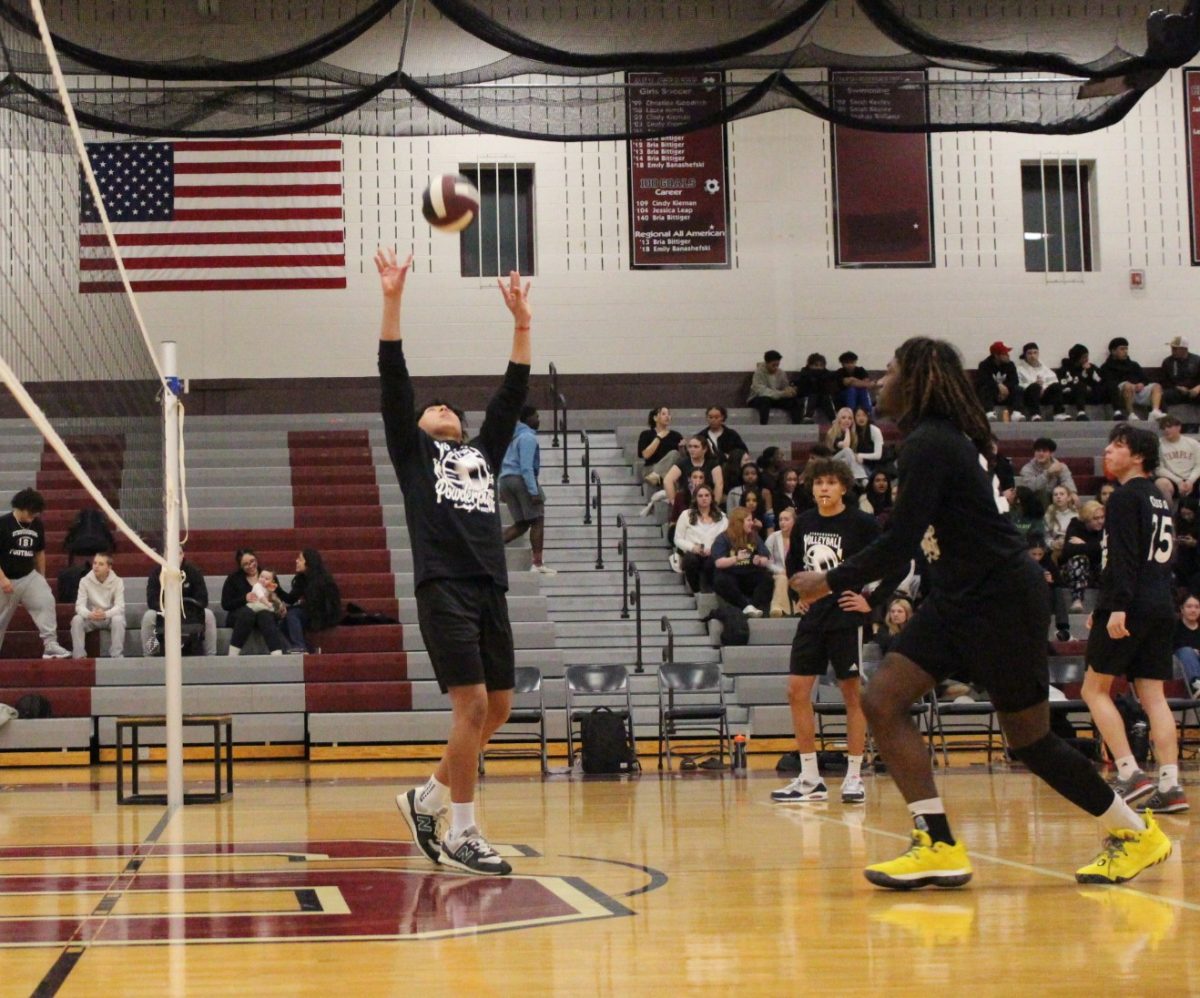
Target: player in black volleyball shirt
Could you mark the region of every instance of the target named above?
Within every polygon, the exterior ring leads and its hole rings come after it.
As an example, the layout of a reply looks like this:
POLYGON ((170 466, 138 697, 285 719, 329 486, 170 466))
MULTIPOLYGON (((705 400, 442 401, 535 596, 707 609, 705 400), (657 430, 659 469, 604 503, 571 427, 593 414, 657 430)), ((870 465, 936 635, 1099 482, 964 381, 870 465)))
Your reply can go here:
MULTIPOLYGON (((865 789, 860 775, 867 726, 860 699, 861 634, 870 606, 858 591, 846 591, 797 608, 801 613, 791 651, 788 697, 801 765, 800 776, 770 796, 775 803, 802 803, 827 800, 828 790, 819 773, 815 739, 814 713, 811 698, 814 685, 832 664, 846 707, 848 770, 840 792, 843 803, 864 803, 865 789)), ((789 578, 805 569, 828 571, 867 546, 881 532, 874 517, 845 503, 845 495, 853 493, 854 478, 847 464, 826 457, 811 464, 809 471, 816 508, 800 515, 793 528, 785 567, 789 578)))
POLYGON ((1189 808, 1178 778, 1178 744, 1174 715, 1164 696, 1164 682, 1172 678, 1174 614, 1172 559, 1174 540, 1172 511, 1152 480, 1159 461, 1159 441, 1153 433, 1123 424, 1114 427, 1104 453, 1105 469, 1121 483, 1106 506, 1100 588, 1096 611, 1091 618, 1082 696, 1119 769, 1115 791, 1129 802, 1150 794, 1146 804, 1152 811, 1174 813, 1189 808), (1110 690, 1114 676, 1124 676, 1135 685, 1138 698, 1149 719, 1155 758, 1160 768, 1158 784, 1139 769, 1128 742, 1122 717, 1112 701, 1110 690))
POLYGON ((0 645, 17 606, 24 606, 33 620, 44 646, 43 659, 66 658, 71 654, 57 641, 57 623, 54 597, 45 578, 45 532, 40 516, 46 506, 42 495, 30 487, 16 493, 12 498, 12 512, 0 517, 0 645))
POLYGON ((989 425, 953 345, 919 336, 900 345, 880 393, 880 410, 894 416, 908 436, 899 458, 899 492, 888 533, 831 572, 806 572, 792 578, 793 587, 806 599, 853 590, 902 566, 919 546, 929 563, 930 592, 866 686, 863 705, 875 739, 916 824, 908 851, 896 859, 868 867, 864 874, 875 885, 899 889, 962 886, 973 874, 964 845, 955 840, 933 778, 928 751, 909 716, 910 705, 927 694, 937 681, 965 666, 975 682, 989 690, 1013 756, 1070 801, 1098 818, 1109 836, 1098 858, 1075 873, 1080 882, 1112 883, 1127 880, 1170 854, 1171 843, 1148 813, 1143 821, 1099 776, 1085 758, 1049 731, 1047 647, 1049 604, 1041 571, 1025 554, 1020 535, 998 509, 998 497, 984 457, 991 449, 989 425))
POLYGON ((413 257, 399 264, 394 250, 378 250, 375 259, 384 298, 379 351, 383 417, 389 453, 404 497, 406 521, 412 546, 419 626, 439 684, 451 700, 452 726, 444 756, 426 784, 397 796, 397 804, 419 848, 432 860, 469 873, 506 874, 512 871, 479 832, 474 810, 478 754, 510 713, 514 683, 514 650, 506 600, 508 583, 501 524, 494 481, 527 395, 531 354, 529 288, 515 271, 499 287, 515 322, 511 356, 503 383, 489 404, 478 437, 467 442, 460 413, 445 403, 432 403, 417 411, 401 345, 400 302, 413 257), (449 815, 449 828, 442 836, 437 824, 449 815))

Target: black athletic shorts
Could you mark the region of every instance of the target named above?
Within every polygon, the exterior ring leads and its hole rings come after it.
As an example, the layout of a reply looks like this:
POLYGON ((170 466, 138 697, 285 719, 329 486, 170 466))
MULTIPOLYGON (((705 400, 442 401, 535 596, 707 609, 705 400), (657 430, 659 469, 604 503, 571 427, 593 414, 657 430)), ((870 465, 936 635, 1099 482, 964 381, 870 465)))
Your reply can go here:
POLYGON ((437 579, 422 583, 416 590, 419 628, 440 688, 444 694, 449 687, 482 684, 490 691, 511 690, 515 684, 514 645, 505 592, 488 579, 437 579))
POLYGON ((791 647, 790 664, 790 674, 800 676, 822 676, 831 664, 838 681, 859 677, 861 668, 859 634, 859 628, 843 628, 826 631, 798 628, 791 647))
POLYGON ((1001 571, 983 600, 964 600, 936 592, 922 602, 907 626, 897 635, 889 650, 909 658, 938 682, 954 676, 968 676, 972 683, 986 689, 997 710, 1014 713, 1045 701, 1048 696, 1048 633, 1051 615, 1049 593, 1040 567, 1027 557, 1001 571))
POLYGON ((1110 611, 1096 610, 1093 616, 1093 625, 1089 634, 1086 652, 1086 664, 1096 672, 1108 676, 1122 676, 1130 680, 1143 679, 1168 681, 1173 678, 1173 652, 1174 618, 1150 618, 1127 613, 1126 626, 1131 636, 1121 639, 1114 639, 1106 632, 1110 611))

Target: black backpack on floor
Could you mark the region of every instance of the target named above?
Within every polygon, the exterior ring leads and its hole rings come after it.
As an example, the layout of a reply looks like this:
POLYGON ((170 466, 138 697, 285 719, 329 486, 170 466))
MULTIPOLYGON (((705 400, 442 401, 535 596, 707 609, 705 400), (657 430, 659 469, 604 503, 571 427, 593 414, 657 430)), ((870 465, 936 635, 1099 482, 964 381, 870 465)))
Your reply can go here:
POLYGON ((713 619, 719 621, 722 627, 719 639, 722 646, 743 646, 749 644, 750 632, 748 620, 744 612, 719 597, 717 604, 710 613, 708 619, 713 619))
POLYGON ((598 707, 585 714, 581 721, 582 768, 585 774, 614 774, 637 765, 629 740, 626 719, 606 707, 598 707))

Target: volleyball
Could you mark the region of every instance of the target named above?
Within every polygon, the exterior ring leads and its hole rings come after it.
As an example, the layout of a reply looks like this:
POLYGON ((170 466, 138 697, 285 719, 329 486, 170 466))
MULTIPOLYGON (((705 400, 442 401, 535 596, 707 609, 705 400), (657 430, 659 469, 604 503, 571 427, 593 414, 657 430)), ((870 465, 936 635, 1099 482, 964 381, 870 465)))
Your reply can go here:
POLYGON ((460 174, 442 174, 431 179, 422 196, 422 211, 425 218, 434 228, 444 232, 453 233, 459 232, 469 226, 479 212, 479 193, 469 179, 460 174))

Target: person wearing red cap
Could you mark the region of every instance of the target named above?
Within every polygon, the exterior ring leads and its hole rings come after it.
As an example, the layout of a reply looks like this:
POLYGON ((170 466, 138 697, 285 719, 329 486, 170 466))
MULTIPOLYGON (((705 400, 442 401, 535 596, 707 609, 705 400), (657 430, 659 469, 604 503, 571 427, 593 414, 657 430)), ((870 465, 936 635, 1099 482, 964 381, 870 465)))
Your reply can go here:
POLYGON ((999 339, 990 345, 988 357, 978 365, 975 381, 976 390, 990 421, 1001 418, 1001 409, 1005 420, 1021 421, 1025 418, 1022 408, 1022 394, 1019 384, 1016 366, 1010 359, 1011 348, 999 339))

